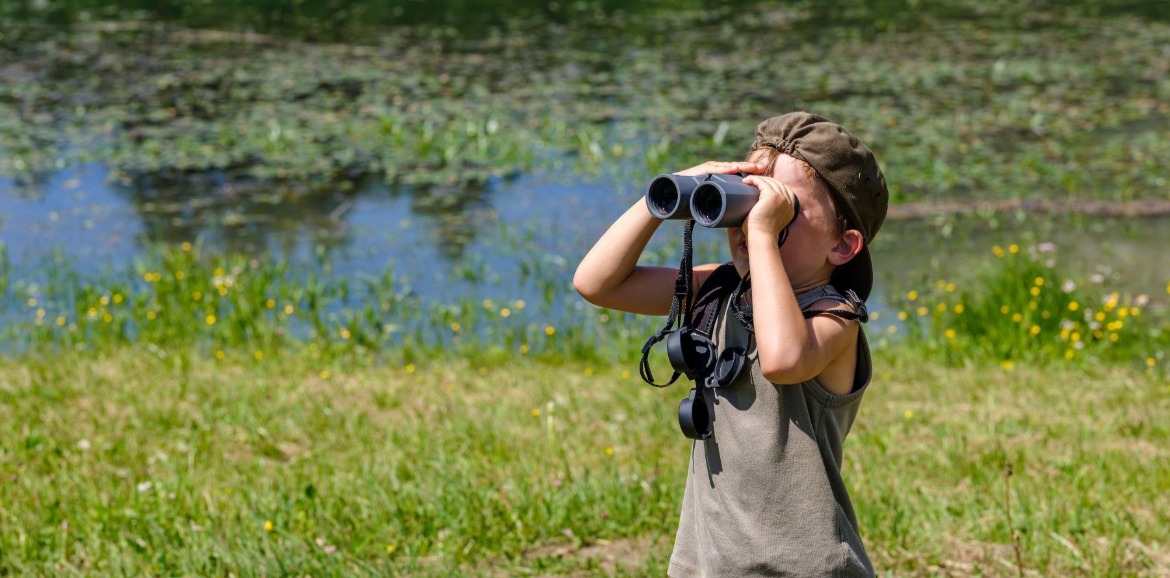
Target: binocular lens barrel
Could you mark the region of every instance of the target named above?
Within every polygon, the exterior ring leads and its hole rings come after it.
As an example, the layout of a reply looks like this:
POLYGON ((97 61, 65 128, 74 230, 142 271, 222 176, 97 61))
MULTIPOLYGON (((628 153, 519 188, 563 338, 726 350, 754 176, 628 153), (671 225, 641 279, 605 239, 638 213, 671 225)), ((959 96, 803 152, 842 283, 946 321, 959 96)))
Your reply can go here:
POLYGON ((656 177, 652 180, 645 197, 648 210, 655 217, 661 219, 671 219, 688 220, 692 218, 690 210, 690 201, 694 190, 704 179, 700 176, 684 176, 669 174, 664 174, 656 177))
POLYGON ((690 199, 691 203, 690 212, 699 225, 714 228, 740 227, 748 213, 759 199, 759 190, 743 183, 743 177, 736 175, 710 175, 709 179, 696 188, 690 199))

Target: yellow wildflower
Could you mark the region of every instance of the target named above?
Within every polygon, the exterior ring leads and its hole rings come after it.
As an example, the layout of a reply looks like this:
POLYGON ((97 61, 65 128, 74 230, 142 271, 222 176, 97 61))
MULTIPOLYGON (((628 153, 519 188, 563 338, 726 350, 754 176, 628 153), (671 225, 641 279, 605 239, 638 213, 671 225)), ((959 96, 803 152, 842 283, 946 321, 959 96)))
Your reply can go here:
POLYGON ((916 290, 912 290, 907 293, 907 299, 910 301, 914 301, 918 298, 919 294, 916 290))
POLYGON ((955 330, 949 328, 945 330, 944 334, 947 339, 954 339, 956 335, 956 334, 955 330))
MULTIPOLYGON (((181 243, 181 250, 185 252, 187 252, 191 250, 193 245, 189 242, 185 241, 181 243)), ((271 524, 269 521, 266 525, 266 526, 271 524)))
POLYGON ((217 322, 216 316, 212 315, 207 315, 205 319, 206 324, 209 325, 213 325, 217 322))
POLYGON ((1069 303, 1067 307, 1070 312, 1074 312, 1078 310, 1079 309, 1079 305, 1080 304, 1075 301, 1073 301, 1069 303))
POLYGON ((1013 244, 1009 245, 1008 249, 1009 253, 1013 254, 1013 255, 1018 253, 1020 249, 1018 245, 1013 243, 1013 244))
POLYGON ((992 251, 994 255, 998 258, 1004 257, 1004 250, 999 246, 997 245, 992 247, 992 251))
POLYGON ((554 327, 550 325, 546 326, 545 331, 546 335, 550 336, 554 335, 555 331, 554 327))
MULTIPOLYGON (((270 520, 266 520, 264 523, 264 528, 265 532, 269 532, 273 531, 274 527, 274 523, 270 520)), ((188 243, 184 243, 184 245, 189 245, 188 243)))

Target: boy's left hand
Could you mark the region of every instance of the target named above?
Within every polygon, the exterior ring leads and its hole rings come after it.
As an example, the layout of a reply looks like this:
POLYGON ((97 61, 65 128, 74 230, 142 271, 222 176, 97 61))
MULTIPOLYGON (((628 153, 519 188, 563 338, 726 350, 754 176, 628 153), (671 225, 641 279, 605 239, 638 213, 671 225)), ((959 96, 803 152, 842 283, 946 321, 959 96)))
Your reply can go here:
POLYGON ((744 221, 743 228, 745 235, 749 235, 752 230, 762 231, 772 238, 777 238, 784 229, 795 220, 796 196, 789 188, 779 181, 771 177, 759 175, 751 175, 744 178, 744 183, 760 189, 760 197, 756 205, 752 207, 744 221))

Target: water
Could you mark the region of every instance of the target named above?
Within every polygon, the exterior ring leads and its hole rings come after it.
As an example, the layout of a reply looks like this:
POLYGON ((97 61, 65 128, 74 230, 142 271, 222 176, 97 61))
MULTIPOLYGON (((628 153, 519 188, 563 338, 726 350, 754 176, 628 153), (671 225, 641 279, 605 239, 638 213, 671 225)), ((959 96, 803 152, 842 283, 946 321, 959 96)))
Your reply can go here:
MULTIPOLYGON (((893 91, 909 110, 941 109, 933 116, 973 124, 972 110, 1037 106, 1034 86, 994 85, 991 89, 1007 92, 1004 101, 947 102, 947 90, 931 101, 930 82, 949 80, 945 69, 913 77, 905 91, 837 87, 838 71, 809 70, 825 87, 757 79, 772 69, 757 62, 745 70, 743 93, 724 79, 732 58, 757 57, 735 33, 721 36, 720 50, 694 50, 695 65, 710 73, 695 95, 675 86, 664 98, 652 82, 642 93, 628 85, 689 63, 657 57, 656 46, 667 46, 677 14, 709 11, 711 16, 680 21, 717 28, 721 13, 700 0, 675 7, 650 2, 632 9, 619 2, 570 3, 366 3, 305 2, 289 13, 257 0, 240 10, 216 2, 138 2, 127 0, 96 7, 78 3, 5 4, 0 17, 43 23, 75 23, 148 17, 184 26, 261 32, 314 41, 368 41, 393 26, 453 35, 491 32, 514 42, 523 33, 545 43, 567 25, 594 30, 600 37, 568 34, 578 45, 548 51, 548 61, 526 60, 533 52, 519 52, 517 66, 544 77, 550 94, 508 93, 520 106, 564 98, 584 110, 614 108, 611 120, 599 122, 599 141, 567 132, 563 151, 541 151, 524 171, 491 172, 487 178, 450 184, 389 185, 375 173, 288 182, 207 169, 180 174, 145 170, 129 176, 105 163, 86 159, 84 147, 97 145, 81 131, 36 132, 45 126, 71 122, 59 111, 27 122, 29 140, 0 141, 0 157, 53 149, 72 159, 60 168, 48 161, 30 177, 0 176, 0 242, 6 246, 17 275, 35 277, 50 255, 60 252, 83 274, 127 267, 153 245, 193 242, 212 252, 237 252, 290 260, 311 269, 327 262, 335 274, 354 278, 391 269, 406 288, 428 300, 447 302, 465 297, 537 300, 545 288, 524 280, 538 277, 552 284, 559 297, 573 299, 569 284, 575 264, 613 219, 639 198, 653 173, 644 153, 614 157, 603 171, 559 167, 553 160, 591 149, 608 150, 612 137, 629 148, 652 145, 662 136, 689 135, 693 162, 729 147, 711 142, 714 122, 634 106, 639 94, 672 101, 689 114, 731 119, 734 132, 750 128, 751 116, 787 96, 793 105, 842 102, 866 110, 884 107, 893 91), (606 22, 629 12, 638 15, 624 28, 608 28, 606 22), (647 58, 666 71, 617 69, 638 66, 647 58), (505 12, 515 12, 521 20, 497 20, 505 12), (779 84, 775 94, 758 89, 779 84)), ((1163 296, 1170 260, 1162 250, 1170 240, 1170 217, 1116 218, 968 213, 887 223, 874 246, 878 283, 873 308, 881 310, 892 295, 941 280, 969 279, 990 257, 993 245, 1052 243, 1062 266, 1073 276, 1107 278, 1117 289, 1163 296)), ((1064 143, 1041 134, 1046 118, 1039 112, 1029 117, 1031 130, 992 130, 974 136, 1021 148, 1021 166, 959 166, 939 153, 981 144, 969 134, 888 132, 907 141, 925 140, 924 149, 886 147, 906 155, 888 157, 891 177, 914 177, 916 201, 962 195, 972 180, 994 172, 1017 188, 1039 181, 1042 195, 1068 195, 1079 183, 1044 164, 1064 153, 1064 143)), ((1165 197, 1164 172, 1154 165, 1162 138, 1150 138, 1150 120, 1168 118, 1156 108, 1138 122, 1092 128, 1120 143, 1098 155, 1109 162, 1094 168, 1104 190, 1121 174, 1117 199, 1165 197)), ((845 10, 822 35, 810 34, 800 42, 888 36, 935 19, 955 19, 957 27, 941 29, 944 42, 970 25, 992 25, 998 17, 961 2, 932 11, 889 1, 845 10)), ((1126 2, 1084 6, 1102 17, 1154 22, 1167 20, 1164 2, 1126 2)), ((1117 111, 1155 106, 1164 87, 1147 89, 1142 81, 1118 87, 1117 111)), ((956 69, 979 72, 983 64, 999 66, 1028 80, 1039 74, 1007 55, 974 53, 975 63, 959 62, 956 69)), ((680 228, 667 223, 651 245, 650 263, 677 263, 680 228)), ((725 254, 722 232, 697 232, 697 260, 721 260, 725 254)), ((21 111, 20 100, 45 97, 15 89, 0 93, 0 111, 21 111)), ((816 22, 828 26, 835 3, 796 4, 816 22)), ((494 89, 527 75, 496 65, 484 85, 494 89)), ((451 42, 435 44, 457 62, 480 48, 451 42)), ((63 69, 58 75, 78 77, 79 103, 91 97, 82 69, 63 69)), ((114 127, 125 112, 116 104, 102 109, 114 127)), ((1009 196, 1034 192, 974 187, 991 195, 1009 196)), ((20 70, 4 78, 20 80, 37 71, 35 62, 20 70)), ((507 42, 504 49, 483 49, 489 60, 508 57, 507 42)), ((206 108, 193 95, 192 115, 206 108)), ((1027 26, 1007 21, 1005 31, 1027 26)), ((355 64, 356 78, 370 72, 355 64)), ((1092 68, 1073 71, 1091 78, 1092 68)))

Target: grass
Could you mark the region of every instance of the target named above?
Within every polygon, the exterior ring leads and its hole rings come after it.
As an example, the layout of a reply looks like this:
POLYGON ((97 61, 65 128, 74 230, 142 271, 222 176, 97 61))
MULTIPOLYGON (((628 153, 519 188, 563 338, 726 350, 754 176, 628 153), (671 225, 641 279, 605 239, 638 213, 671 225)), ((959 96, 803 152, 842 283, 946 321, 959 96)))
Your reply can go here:
MULTIPOLYGON (((525 359, 488 367, 451 359, 404 365, 374 363, 372 356, 327 362, 298 355, 223 361, 203 356, 185 364, 138 347, 123 347, 103 355, 73 351, 61 357, 0 359, 0 474, 5 478, 0 513, 0 571, 10 575, 413 575, 663 575, 669 555, 690 448, 673 421, 681 389, 653 390, 615 364, 549 364, 525 359)), ((1124 367, 1056 369, 1020 364, 1008 370, 989 362, 956 369, 922 358, 915 347, 880 348, 877 375, 847 447, 845 470, 871 557, 889 575, 1017 575, 1017 559, 1027 575, 1160 576, 1170 570, 1170 548, 1163 531, 1170 520, 1167 413, 1170 383, 1124 367)))
MULTIPOLYGON (((674 413, 684 389, 654 390, 638 381, 635 356, 654 323, 586 308, 554 289, 563 270, 528 266, 525 281, 550 296, 543 303, 493 302, 424 303, 403 288, 392 272, 355 281, 330 274, 330 267, 292 274, 287 263, 206 254, 188 244, 155 250, 131 268, 86 277, 59 263, 33 279, 21 277, 0 257, 0 296, 13 317, 4 336, 10 354, 0 359, 0 573, 19 575, 637 575, 662 575, 669 557, 690 446, 676 429, 674 413)), ((965 280, 906 293, 905 320, 873 327, 877 359, 875 383, 849 441, 845 470, 871 555, 880 570, 891 575, 1165 575, 1170 569, 1167 441, 1166 319, 1164 297, 1120 295, 1103 281, 1069 279, 1046 248, 994 247, 986 270, 965 280)))

